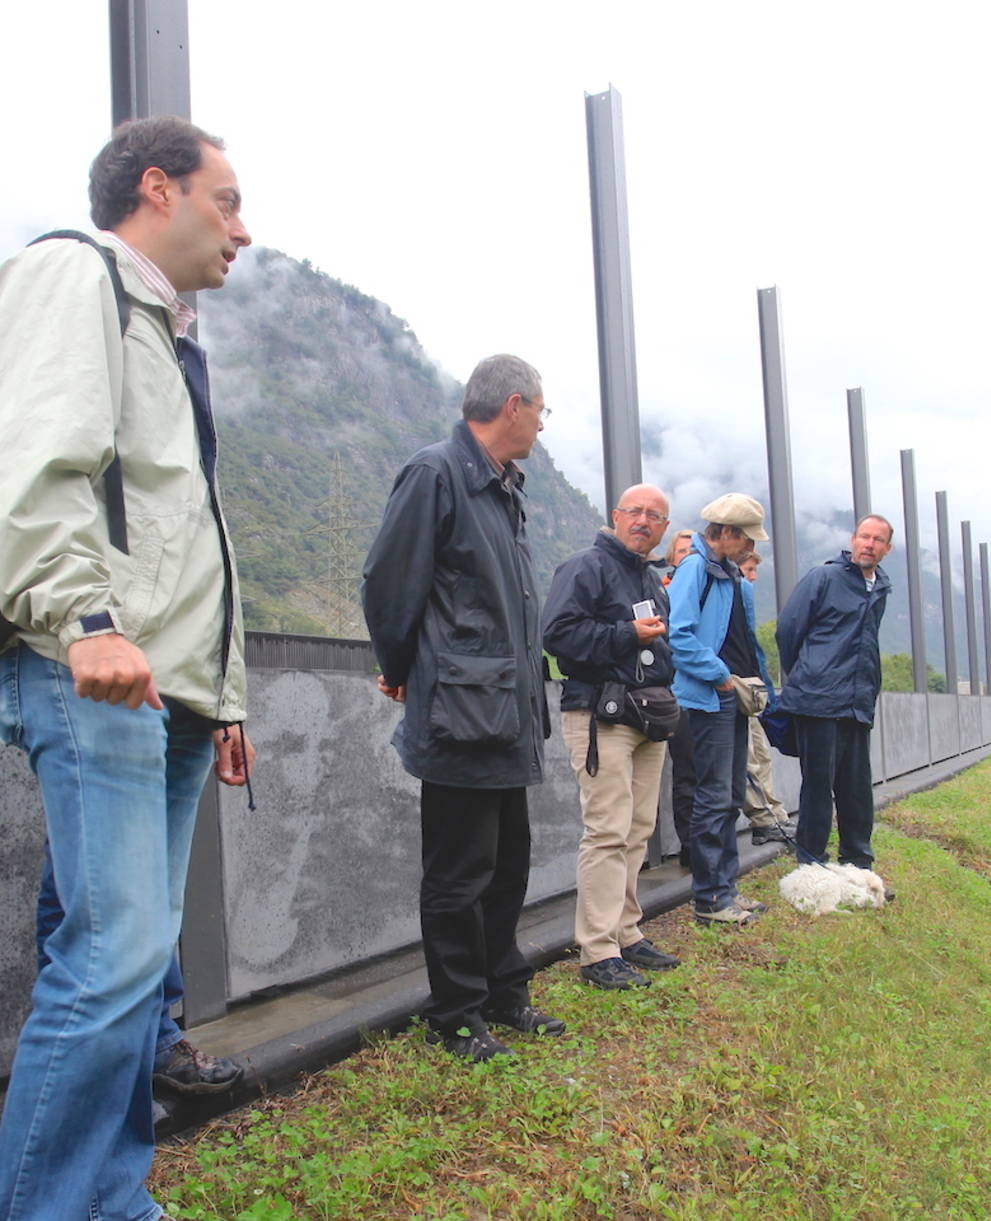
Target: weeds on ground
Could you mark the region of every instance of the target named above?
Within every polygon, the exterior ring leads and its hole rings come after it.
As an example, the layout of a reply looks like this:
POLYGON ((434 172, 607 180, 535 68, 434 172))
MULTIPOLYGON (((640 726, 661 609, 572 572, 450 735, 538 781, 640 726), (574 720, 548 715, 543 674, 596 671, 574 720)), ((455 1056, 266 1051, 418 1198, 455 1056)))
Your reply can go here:
POLYGON ((509 1038, 520 1054, 471 1067, 426 1044, 419 1024, 397 1039, 377 1039, 351 1060, 310 1078, 293 1097, 273 1099, 160 1151, 153 1186, 173 1216, 191 1221, 389 1221, 415 1217, 439 1221, 538 1221, 756 1218, 766 1221, 909 1218, 973 1221, 991 1216, 991 1075, 986 1037, 991 1010, 991 886, 936 844, 882 829, 876 837, 880 870, 899 894, 890 908, 814 919, 797 915, 777 897, 777 880, 791 865, 785 859, 745 879, 745 890, 773 906, 755 927, 737 932, 696 928, 684 908, 647 925, 648 936, 683 957, 683 966, 633 993, 604 993, 581 985, 573 962, 558 963, 535 980, 536 1002, 569 1023, 561 1039, 509 1038))
POLYGON ((912 836, 929 838, 942 845, 968 867, 991 879, 991 818, 987 815, 991 805, 991 760, 987 760, 961 773, 950 782, 927 791, 915 794, 884 811, 885 821, 912 836))

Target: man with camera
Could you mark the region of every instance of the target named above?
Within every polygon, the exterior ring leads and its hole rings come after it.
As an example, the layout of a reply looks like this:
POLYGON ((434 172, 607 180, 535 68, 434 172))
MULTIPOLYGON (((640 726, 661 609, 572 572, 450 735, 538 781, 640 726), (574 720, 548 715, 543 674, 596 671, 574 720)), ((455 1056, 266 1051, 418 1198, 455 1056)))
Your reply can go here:
POLYGON ((674 968, 680 960, 657 949, 638 929, 643 914, 637 897, 637 881, 649 835, 655 826, 666 739, 677 723, 678 709, 669 691, 674 671, 666 638, 668 601, 657 569, 648 562, 668 526, 668 500, 661 490, 653 485, 637 485, 625 490, 612 514, 613 529, 603 528, 590 548, 570 558, 555 571, 544 615, 544 647, 555 656, 566 677, 562 692, 562 730, 579 783, 584 828, 578 856, 576 937, 581 949, 581 977, 592 986, 619 990, 647 986, 651 980, 641 972, 674 968))

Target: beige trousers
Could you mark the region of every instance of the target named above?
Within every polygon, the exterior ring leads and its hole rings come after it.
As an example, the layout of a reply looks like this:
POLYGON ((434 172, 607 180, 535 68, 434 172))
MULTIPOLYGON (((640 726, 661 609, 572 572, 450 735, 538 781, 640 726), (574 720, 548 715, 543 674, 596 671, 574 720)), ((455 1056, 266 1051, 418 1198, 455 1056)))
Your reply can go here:
POLYGON ((579 785, 584 829, 578 852, 576 938, 580 948, 582 966, 620 955, 620 950, 642 939, 638 925, 643 913, 637 898, 637 881, 648 839, 656 824, 660 781, 667 745, 651 742, 638 731, 622 725, 598 725, 599 771, 593 778, 585 768, 588 743, 589 711, 564 711, 561 729, 579 785))
POLYGON ((774 793, 770 747, 763 729, 757 717, 749 717, 748 765, 748 781, 743 811, 753 827, 767 827, 786 820, 789 815, 774 793), (755 777, 765 797, 750 780, 751 776, 755 777))

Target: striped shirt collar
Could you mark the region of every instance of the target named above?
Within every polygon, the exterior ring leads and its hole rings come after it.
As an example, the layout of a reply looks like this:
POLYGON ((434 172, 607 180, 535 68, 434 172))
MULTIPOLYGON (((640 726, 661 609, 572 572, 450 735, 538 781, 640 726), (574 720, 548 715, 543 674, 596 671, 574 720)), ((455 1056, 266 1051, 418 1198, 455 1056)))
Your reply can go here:
POLYGON ((107 240, 131 260, 144 286, 161 300, 173 317, 176 337, 184 337, 197 317, 195 311, 182 300, 172 284, 160 269, 143 254, 131 246, 112 231, 101 231, 101 237, 107 240))

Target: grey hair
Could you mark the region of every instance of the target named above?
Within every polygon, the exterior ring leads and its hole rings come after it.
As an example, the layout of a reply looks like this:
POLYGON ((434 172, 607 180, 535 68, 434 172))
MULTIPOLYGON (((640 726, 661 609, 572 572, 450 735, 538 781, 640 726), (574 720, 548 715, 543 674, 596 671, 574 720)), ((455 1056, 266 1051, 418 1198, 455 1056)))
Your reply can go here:
POLYGON ((498 354, 482 360, 474 369, 466 385, 462 411, 464 419, 482 423, 492 422, 510 395, 518 394, 527 401, 531 401, 542 393, 540 376, 536 369, 520 358, 507 354, 498 354))

